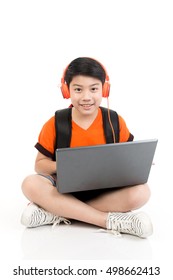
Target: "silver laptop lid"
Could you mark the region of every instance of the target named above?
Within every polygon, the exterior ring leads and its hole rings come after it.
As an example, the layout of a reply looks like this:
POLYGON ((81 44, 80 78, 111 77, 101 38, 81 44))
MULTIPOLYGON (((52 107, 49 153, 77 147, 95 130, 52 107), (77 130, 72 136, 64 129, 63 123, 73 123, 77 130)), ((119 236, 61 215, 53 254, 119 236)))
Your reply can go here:
POLYGON ((73 148, 56 149, 57 175, 57 188, 59 192, 64 193, 97 189, 121 187, 142 184, 147 182, 149 175, 158 139, 152 139, 150 140, 145 140, 102 145, 73 148))

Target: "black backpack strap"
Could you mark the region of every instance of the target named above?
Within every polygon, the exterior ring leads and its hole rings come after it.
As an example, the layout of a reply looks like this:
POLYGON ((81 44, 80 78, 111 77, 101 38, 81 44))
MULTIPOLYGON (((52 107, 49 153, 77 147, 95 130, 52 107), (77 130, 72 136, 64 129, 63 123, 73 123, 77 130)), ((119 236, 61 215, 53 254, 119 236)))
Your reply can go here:
MULTIPOLYGON (((67 109, 57 110, 55 113, 55 122, 56 136, 55 149, 58 148, 63 148, 70 147, 71 136, 72 130, 72 124, 71 126, 72 120, 71 118, 72 108, 65 108, 67 109)), ((103 107, 100 107, 102 112, 103 120, 103 124, 106 141, 106 143, 113 143, 113 135, 108 116, 108 109, 103 107)), ((109 109, 110 113, 110 116, 114 131, 115 135, 115 139, 118 144, 119 140, 119 121, 118 114, 114 111, 109 109)))
MULTIPOLYGON (((104 134, 105 132, 106 143, 112 143, 114 142, 113 135, 111 127, 108 116, 108 109, 103 107, 100 107, 102 112, 103 120, 104 134)), ((114 130, 116 143, 120 142, 119 141, 119 120, 117 112, 114 111, 109 109, 110 113, 110 116, 112 124, 114 130)))
POLYGON ((72 128, 71 121, 71 116, 72 110, 71 108, 67 108, 65 109, 59 110, 55 112, 55 122, 56 136, 55 149, 58 148, 65 148, 70 147, 71 135, 72 128))

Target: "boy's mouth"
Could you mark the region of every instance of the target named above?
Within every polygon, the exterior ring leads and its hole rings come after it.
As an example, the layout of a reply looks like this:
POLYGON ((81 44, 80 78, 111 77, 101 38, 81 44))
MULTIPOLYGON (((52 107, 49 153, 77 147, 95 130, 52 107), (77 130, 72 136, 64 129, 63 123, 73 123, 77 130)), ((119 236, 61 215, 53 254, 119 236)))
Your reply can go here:
POLYGON ((79 105, 85 108, 89 108, 94 104, 81 104, 79 105))

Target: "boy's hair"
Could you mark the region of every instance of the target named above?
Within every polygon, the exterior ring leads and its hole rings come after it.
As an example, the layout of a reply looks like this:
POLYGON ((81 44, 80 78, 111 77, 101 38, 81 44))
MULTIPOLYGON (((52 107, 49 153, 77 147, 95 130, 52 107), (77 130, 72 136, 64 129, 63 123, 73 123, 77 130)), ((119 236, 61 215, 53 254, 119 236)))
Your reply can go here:
POLYGON ((74 76, 80 75, 92 77, 99 79, 102 83, 103 84, 105 83, 106 75, 106 73, 102 65, 97 61, 91 58, 85 57, 79 57, 72 61, 68 66, 66 71, 65 72, 64 79, 68 87, 74 76))

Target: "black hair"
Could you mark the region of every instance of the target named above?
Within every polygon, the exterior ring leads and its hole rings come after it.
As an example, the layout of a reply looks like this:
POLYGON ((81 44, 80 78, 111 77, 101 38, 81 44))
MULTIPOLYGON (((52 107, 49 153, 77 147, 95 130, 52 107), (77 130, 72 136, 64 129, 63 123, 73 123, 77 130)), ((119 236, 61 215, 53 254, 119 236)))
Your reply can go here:
POLYGON ((91 58, 85 57, 79 57, 72 61, 68 66, 64 76, 64 79, 68 86, 69 88, 69 85, 73 78, 74 77, 78 75, 80 75, 92 77, 99 79, 102 83, 103 84, 104 84, 106 77, 106 73, 102 65, 97 61, 91 58))

